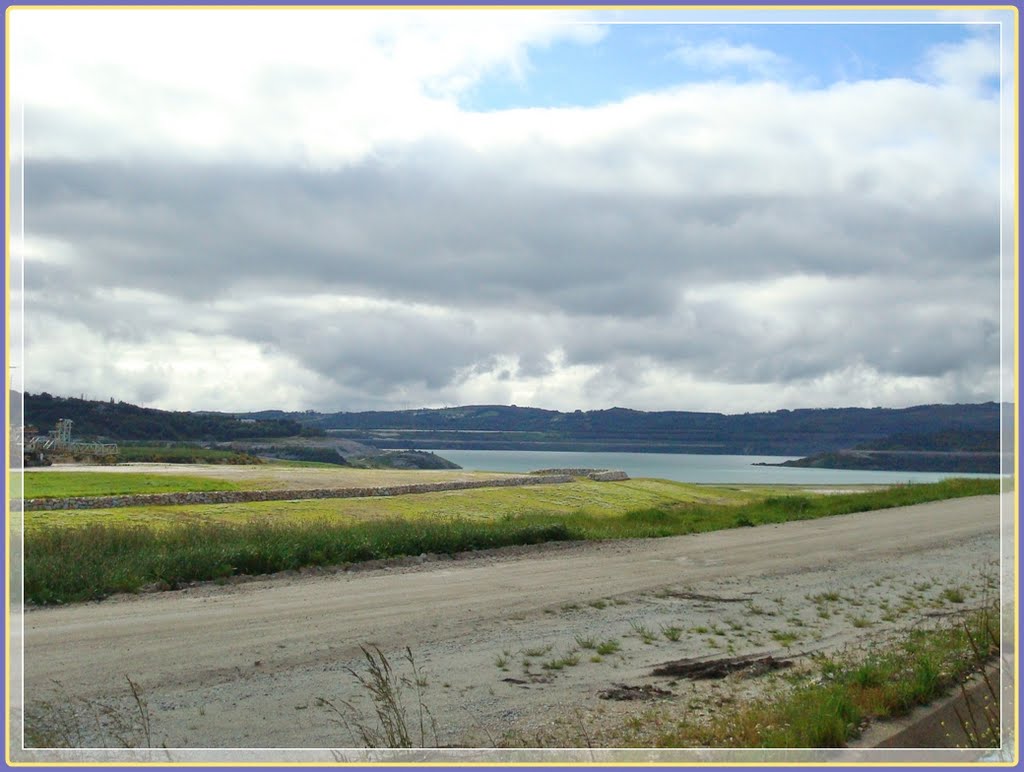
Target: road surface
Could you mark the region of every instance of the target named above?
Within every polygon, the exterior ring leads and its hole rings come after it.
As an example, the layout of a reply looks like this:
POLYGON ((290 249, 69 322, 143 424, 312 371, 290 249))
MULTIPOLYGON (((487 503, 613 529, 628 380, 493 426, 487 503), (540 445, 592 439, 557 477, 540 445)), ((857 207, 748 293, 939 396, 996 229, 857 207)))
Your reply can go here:
MULTIPOLYGON (((372 712, 349 668, 364 672, 363 647, 379 647, 399 675, 412 673, 403 657, 407 646, 419 671, 422 697, 437 725, 416 744, 481 747, 551 743, 580 747, 620 725, 636 706, 601 700, 598 693, 613 683, 651 684, 650 666, 682 657, 769 652, 780 654, 832 649, 906 628, 942 604, 942 590, 953 585, 967 590, 967 604, 980 603, 992 587, 1000 553, 999 496, 984 496, 806 521, 678 537, 502 550, 460 560, 424 558, 421 563, 322 574, 275 576, 224 586, 211 585, 55 608, 31 609, 24 614, 24 693, 27 706, 73 704, 81 717, 102 704, 130 715, 135 706, 127 690, 126 675, 142 689, 151 719, 151 742, 171 748, 339 748, 360 746, 358 724, 372 712), (620 650, 602 658, 587 644, 615 640, 620 650), (320 700, 353 702, 357 712, 328 710, 320 700), (571 713, 579 728, 565 725, 571 713)), ((92 743, 111 744, 109 732, 85 729, 92 743)), ((409 685, 404 700, 416 706, 415 686, 409 685)))

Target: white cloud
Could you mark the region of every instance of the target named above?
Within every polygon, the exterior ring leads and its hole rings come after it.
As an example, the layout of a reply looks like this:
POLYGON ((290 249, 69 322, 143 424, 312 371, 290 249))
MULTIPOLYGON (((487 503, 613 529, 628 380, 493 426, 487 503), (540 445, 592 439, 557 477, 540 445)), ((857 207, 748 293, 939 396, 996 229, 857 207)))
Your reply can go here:
POLYGON ((669 58, 698 69, 716 71, 736 69, 746 69, 761 75, 777 73, 787 60, 774 52, 748 44, 737 45, 721 39, 696 44, 685 43, 677 47, 669 54, 669 58))
POLYGON ((16 8, 12 14, 12 105, 25 104, 31 136, 30 153, 78 157, 161 157, 169 152, 201 159, 229 157, 258 162, 338 163, 363 156, 379 143, 407 140, 446 123, 457 111, 454 98, 492 71, 521 72, 528 60, 527 47, 566 39, 587 44, 601 39, 603 28, 586 22, 585 12, 449 11, 428 12, 348 9, 136 10, 42 11, 16 8))
POLYGON ((937 82, 973 91, 977 89, 988 80, 999 79, 1003 70, 1007 76, 1012 77, 1012 70, 1007 70, 1001 62, 1000 43, 998 37, 992 34, 989 28, 984 32, 961 43, 939 45, 929 51, 924 62, 923 71, 937 82))

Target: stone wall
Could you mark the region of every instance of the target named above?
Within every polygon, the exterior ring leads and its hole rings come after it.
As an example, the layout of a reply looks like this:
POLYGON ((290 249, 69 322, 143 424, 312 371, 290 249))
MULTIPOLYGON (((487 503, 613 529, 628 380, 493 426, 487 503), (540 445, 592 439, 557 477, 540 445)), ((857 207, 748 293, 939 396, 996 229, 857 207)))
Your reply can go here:
POLYGON ((549 474, 481 480, 440 482, 381 487, 345 488, 295 490, 217 491, 59 498, 28 499, 24 501, 24 511, 45 510, 88 509, 162 505, 210 504, 307 499, 325 499, 388 496, 479 488, 566 483, 572 481, 573 476, 562 474, 549 474))
POLYGON ((621 481, 630 479, 628 475, 623 471, 619 470, 605 470, 601 471, 595 471, 587 475, 588 478, 595 481, 621 481))
POLYGON ((567 475, 573 477, 585 477, 592 480, 599 481, 615 481, 628 480, 629 478, 625 472, 618 470, 597 469, 589 468, 562 468, 558 469, 545 469, 532 471, 530 475, 567 475))

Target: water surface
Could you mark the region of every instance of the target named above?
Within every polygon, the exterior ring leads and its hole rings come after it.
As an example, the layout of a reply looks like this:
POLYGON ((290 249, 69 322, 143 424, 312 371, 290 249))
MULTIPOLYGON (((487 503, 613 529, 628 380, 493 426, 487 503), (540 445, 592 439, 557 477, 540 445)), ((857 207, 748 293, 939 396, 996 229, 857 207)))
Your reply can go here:
POLYGON ((933 482, 952 477, 995 478, 999 475, 927 472, 847 470, 755 466, 754 463, 778 463, 797 457, 781 456, 587 452, 436 449, 432 451, 470 471, 526 472, 549 468, 593 468, 622 470, 632 477, 659 478, 691 483, 800 484, 840 485, 845 484, 883 484, 933 482))

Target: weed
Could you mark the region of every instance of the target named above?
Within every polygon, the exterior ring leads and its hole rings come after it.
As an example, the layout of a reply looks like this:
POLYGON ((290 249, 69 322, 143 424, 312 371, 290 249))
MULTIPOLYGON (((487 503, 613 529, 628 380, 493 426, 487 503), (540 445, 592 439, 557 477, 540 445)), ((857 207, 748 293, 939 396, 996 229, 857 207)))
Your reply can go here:
POLYGON ((596 648, 596 651, 598 655, 606 656, 618 652, 620 649, 620 645, 618 641, 614 639, 609 639, 599 644, 596 648))
POLYGON ((640 623, 635 622, 631 622, 631 627, 637 635, 646 644, 650 644, 654 642, 656 636, 651 630, 640 623))
POLYGON ((810 599, 816 603, 833 602, 837 602, 842 599, 840 594, 835 591, 826 591, 813 596, 810 599))
POLYGON ((800 639, 799 636, 791 631, 771 631, 772 638, 787 648, 800 639))
POLYGON ((682 632, 682 628, 674 626, 661 626, 661 634, 668 640, 674 642, 680 640, 682 632))
POLYGON ((578 646, 583 649, 593 650, 597 648, 598 644, 597 639, 584 637, 580 635, 576 635, 575 640, 578 646))
POLYGON ((363 712, 350 702, 339 699, 337 704, 323 697, 318 698, 317 704, 328 709, 334 716, 333 721, 350 731, 354 726, 364 746, 374 748, 395 748, 428 747, 427 728, 428 720, 433 734, 433 746, 437 747, 437 728, 433 718, 423 699, 423 689, 426 682, 417 667, 410 648, 406 647, 404 658, 411 670, 411 678, 396 673, 385 655, 375 646, 372 651, 361 645, 367 668, 365 675, 349 667, 345 667, 371 699, 375 723, 368 722, 363 712), (404 689, 411 686, 415 687, 415 715, 411 717, 404 698, 404 689), (410 721, 415 721, 411 728, 410 721))
POLYGON ((590 602, 587 604, 596 609, 600 610, 605 608, 609 605, 606 601, 600 599, 590 602))
POLYGON ((547 645, 523 649, 522 654, 526 657, 534 658, 543 656, 547 654, 552 650, 553 646, 549 644, 547 645))
POLYGON ((963 588, 959 587, 946 587, 942 593, 942 598, 951 603, 959 604, 965 602, 965 594, 963 588))
POLYGON ((851 682, 863 689, 881 686, 888 679, 888 674, 882 665, 873 659, 869 659, 853 669, 848 677, 851 682))
POLYGON ((767 610, 752 602, 748 602, 747 607, 747 612, 754 615, 775 616, 776 612, 767 610))
POLYGON ((548 670, 560 670, 566 667, 571 667, 576 666, 579 662, 579 657, 575 654, 571 653, 558 659, 548 661, 542 664, 542 668, 548 670))
POLYGON ((854 616, 849 617, 850 623, 856 628, 863 628, 871 626, 873 623, 868 618, 861 616, 854 616))

